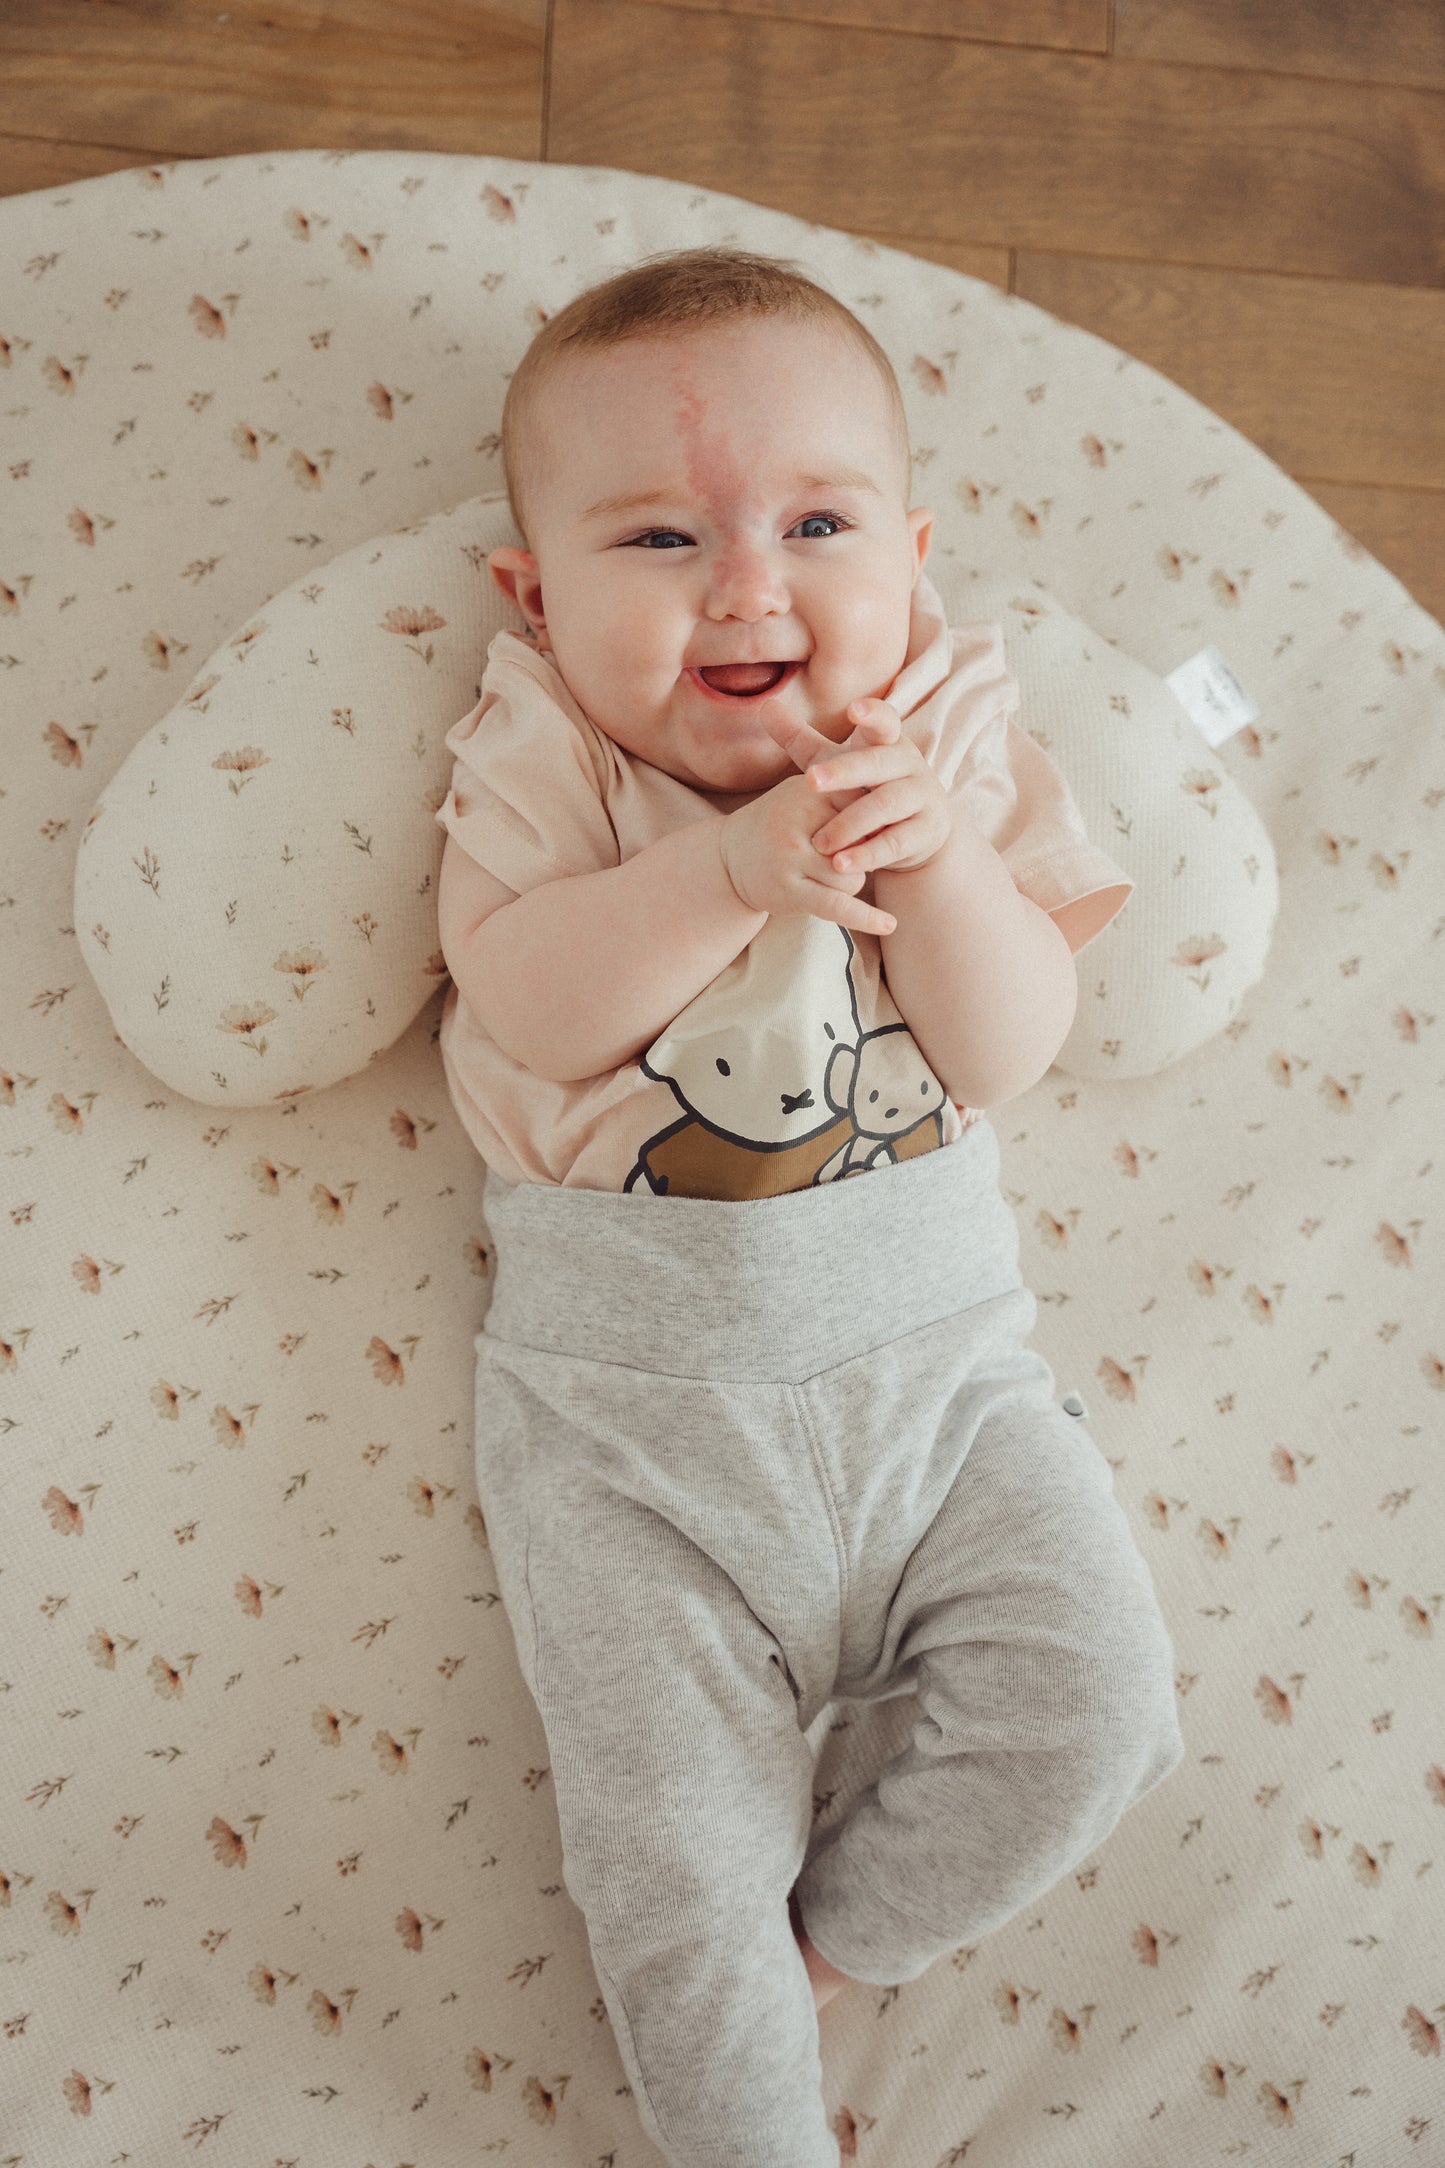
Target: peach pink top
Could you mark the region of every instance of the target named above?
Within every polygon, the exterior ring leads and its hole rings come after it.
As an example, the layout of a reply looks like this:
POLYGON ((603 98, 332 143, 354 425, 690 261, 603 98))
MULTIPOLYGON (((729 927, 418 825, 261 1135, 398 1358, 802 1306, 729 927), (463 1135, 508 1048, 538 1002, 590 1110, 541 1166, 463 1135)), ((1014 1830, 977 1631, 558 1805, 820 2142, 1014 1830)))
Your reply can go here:
MULTIPOLYGON (((449 1093, 480 1154, 502 1180, 738 1200, 776 1195, 951 1144, 980 1114, 955 1104, 928 1067, 888 992, 879 938, 812 917, 773 917, 634 1062, 580 1082, 544 1080, 503 1053, 452 984, 441 1016, 440 1043, 449 1093)), ((543 882, 615 866, 674 828, 725 814, 712 798, 618 746, 579 709, 551 658, 505 630, 491 641, 479 702, 445 737, 454 759, 450 790, 434 818, 471 856, 519 895, 543 882)), ((1127 901, 1134 882, 1088 838, 1070 789, 1051 760, 1015 719, 1019 696, 995 622, 949 628, 938 593, 924 573, 915 585, 907 657, 885 695, 939 777, 1004 860, 1017 888, 1051 914, 1088 896, 1092 909, 1070 913, 1069 938, 1076 951, 1101 932, 1127 901)))

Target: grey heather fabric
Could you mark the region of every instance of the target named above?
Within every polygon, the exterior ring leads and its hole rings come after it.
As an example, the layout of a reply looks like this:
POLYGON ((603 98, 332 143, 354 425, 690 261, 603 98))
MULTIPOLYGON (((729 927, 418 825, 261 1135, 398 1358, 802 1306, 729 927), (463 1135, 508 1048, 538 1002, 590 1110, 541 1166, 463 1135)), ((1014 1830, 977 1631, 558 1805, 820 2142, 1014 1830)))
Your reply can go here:
POLYGON ((643 2126, 674 2168, 837 2168, 822 2090, 816 2011, 787 1910, 792 1886, 814 1946, 854 1979, 898 1984, 1009 1919, 1083 1859, 1182 1758, 1170 1639, 1102 1455, 1082 1422, 1062 1411, 1047 1362, 1026 1344, 1037 1306, 1019 1278, 1017 1226, 998 1189, 998 1137, 980 1120, 950 1147, 840 1181, 761 1200, 719 1201, 486 1181, 484 1209, 496 1252, 492 1303, 476 1345, 476 1476, 501 1591, 550 1747, 568 1890, 584 1914, 595 1968, 643 2126), (803 1732, 831 1699, 877 1699, 913 1687, 920 1705, 912 1739, 837 1825, 812 1835, 812 1752, 803 1732))

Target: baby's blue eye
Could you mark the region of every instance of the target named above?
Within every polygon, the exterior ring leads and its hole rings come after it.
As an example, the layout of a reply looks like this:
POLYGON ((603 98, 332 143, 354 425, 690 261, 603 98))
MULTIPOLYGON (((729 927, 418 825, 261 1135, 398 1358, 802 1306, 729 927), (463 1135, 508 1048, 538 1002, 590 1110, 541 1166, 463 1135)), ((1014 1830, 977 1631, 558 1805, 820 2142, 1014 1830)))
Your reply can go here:
MULTIPOLYGON (((623 546, 649 545, 656 541, 667 547, 672 547, 667 537, 676 537, 681 543, 686 543, 691 539, 679 530, 648 530, 623 546)), ((821 521, 838 530, 846 528, 849 523, 837 515, 827 514, 807 515, 797 523, 800 528, 821 521)), ((803 539, 831 539, 830 535, 808 535, 803 539)))

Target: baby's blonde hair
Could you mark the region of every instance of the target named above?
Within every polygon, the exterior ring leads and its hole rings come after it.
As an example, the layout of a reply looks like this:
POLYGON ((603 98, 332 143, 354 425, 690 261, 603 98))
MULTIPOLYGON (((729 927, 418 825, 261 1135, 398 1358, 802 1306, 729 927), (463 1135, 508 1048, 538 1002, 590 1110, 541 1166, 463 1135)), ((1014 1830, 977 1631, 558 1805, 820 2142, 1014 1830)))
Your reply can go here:
POLYGON ((539 392, 570 354, 621 345, 629 339, 677 334, 728 317, 779 317, 795 322, 824 319, 853 341, 875 367, 887 393, 904 471, 906 508, 913 463, 901 390, 888 355, 862 322, 841 302, 788 261, 718 245, 656 254, 577 295, 539 329, 510 380, 504 403, 501 434, 504 477, 514 519, 529 547, 526 490, 537 471, 533 425, 539 392))

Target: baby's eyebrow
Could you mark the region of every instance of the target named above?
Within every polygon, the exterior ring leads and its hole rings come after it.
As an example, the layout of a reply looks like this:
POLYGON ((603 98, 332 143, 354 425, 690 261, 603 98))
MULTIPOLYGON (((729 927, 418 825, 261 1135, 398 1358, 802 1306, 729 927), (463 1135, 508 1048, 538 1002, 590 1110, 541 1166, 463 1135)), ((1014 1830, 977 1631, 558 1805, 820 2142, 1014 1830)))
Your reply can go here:
MULTIPOLYGON (((583 523, 626 512, 670 506, 681 502, 683 498, 658 491, 616 494, 599 500, 587 508, 579 517, 583 523)), ((830 477, 796 473, 792 479, 794 488, 831 491, 849 489, 866 491, 878 496, 883 495, 879 485, 867 474, 851 468, 838 468, 830 477)))

